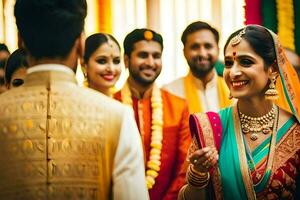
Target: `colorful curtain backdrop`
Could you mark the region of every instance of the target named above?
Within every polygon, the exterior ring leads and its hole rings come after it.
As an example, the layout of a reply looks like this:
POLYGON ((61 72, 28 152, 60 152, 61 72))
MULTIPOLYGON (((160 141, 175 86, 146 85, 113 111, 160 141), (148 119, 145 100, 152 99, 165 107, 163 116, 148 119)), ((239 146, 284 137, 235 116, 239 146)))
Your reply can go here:
POLYGON ((299 56, 300 54, 300 0, 245 0, 245 24, 257 24, 262 25, 272 30, 277 33, 281 42, 283 46, 292 50, 296 51, 299 56))
POLYGON ((96 21, 95 28, 96 32, 112 33, 112 4, 111 0, 94 0, 94 5, 96 21))

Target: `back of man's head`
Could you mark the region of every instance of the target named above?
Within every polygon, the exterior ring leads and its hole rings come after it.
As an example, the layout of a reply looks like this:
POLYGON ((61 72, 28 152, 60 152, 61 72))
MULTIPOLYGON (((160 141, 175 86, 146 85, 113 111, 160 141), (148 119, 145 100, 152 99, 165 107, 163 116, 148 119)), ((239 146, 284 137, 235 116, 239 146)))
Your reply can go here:
POLYGON ((219 35, 218 31, 207 23, 202 21, 197 21, 188 25, 182 34, 181 39, 181 40, 184 46, 185 45, 188 35, 189 35, 195 32, 202 30, 208 30, 212 32, 216 41, 217 45, 219 41, 219 35))
POLYGON ((84 22, 87 12, 87 7, 86 0, 16 0, 15 8, 14 12, 19 33, 29 54, 37 59, 46 58, 65 58, 69 53, 74 45, 75 40, 79 37, 83 30, 84 26, 84 22))

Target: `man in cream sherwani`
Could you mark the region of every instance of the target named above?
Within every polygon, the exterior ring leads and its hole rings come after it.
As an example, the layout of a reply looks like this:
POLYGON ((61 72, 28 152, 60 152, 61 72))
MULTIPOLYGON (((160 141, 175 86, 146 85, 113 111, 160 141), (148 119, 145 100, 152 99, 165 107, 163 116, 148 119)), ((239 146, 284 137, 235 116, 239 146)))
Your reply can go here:
POLYGON ((11 90, 0 96, 0 167, 0 199, 119 199, 134 199, 139 200, 148 198, 145 180, 142 148, 139 134, 133 116, 132 111, 119 103, 93 90, 81 88, 77 85, 74 72, 77 65, 77 59, 82 57, 84 46, 84 38, 83 30, 87 7, 85 0, 45 0, 41 1, 31 0, 17 0, 15 6, 15 16, 20 38, 20 43, 28 51, 28 62, 30 66, 24 85, 11 90))

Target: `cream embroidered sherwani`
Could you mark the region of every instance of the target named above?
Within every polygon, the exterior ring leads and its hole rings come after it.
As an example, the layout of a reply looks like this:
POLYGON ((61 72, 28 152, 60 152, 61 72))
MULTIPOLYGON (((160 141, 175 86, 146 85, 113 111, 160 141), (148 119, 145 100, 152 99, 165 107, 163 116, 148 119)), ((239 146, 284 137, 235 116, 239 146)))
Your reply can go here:
POLYGON ((132 111, 119 103, 95 91, 77 86, 74 74, 69 68, 61 65, 39 65, 28 70, 24 85, 0 95, 0 199, 95 199, 137 199, 148 199, 147 191, 145 182, 142 147, 138 131, 134 120, 132 111))

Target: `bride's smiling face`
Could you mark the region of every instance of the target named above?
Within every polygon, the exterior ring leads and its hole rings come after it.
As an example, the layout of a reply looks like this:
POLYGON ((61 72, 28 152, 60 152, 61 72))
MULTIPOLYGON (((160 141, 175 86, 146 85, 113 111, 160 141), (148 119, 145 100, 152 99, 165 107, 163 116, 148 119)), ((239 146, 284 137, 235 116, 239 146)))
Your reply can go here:
POLYGON ((258 96, 263 96, 267 88, 268 88, 270 73, 271 72, 270 67, 265 68, 265 63, 262 57, 257 54, 250 45, 249 42, 243 39, 238 44, 233 46, 229 44, 225 50, 225 60, 224 78, 228 87, 229 87, 231 94, 234 98, 240 99, 245 98, 250 98, 258 96))

